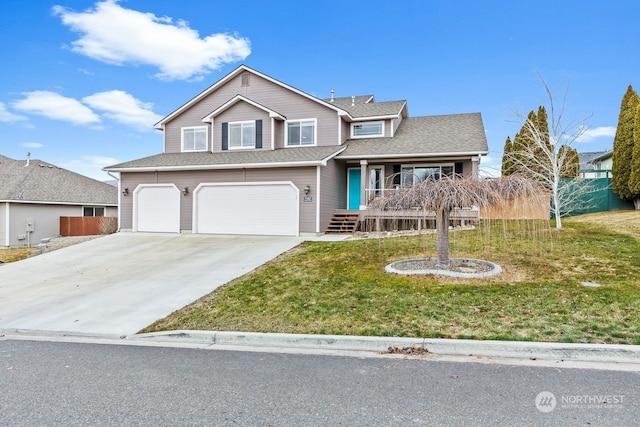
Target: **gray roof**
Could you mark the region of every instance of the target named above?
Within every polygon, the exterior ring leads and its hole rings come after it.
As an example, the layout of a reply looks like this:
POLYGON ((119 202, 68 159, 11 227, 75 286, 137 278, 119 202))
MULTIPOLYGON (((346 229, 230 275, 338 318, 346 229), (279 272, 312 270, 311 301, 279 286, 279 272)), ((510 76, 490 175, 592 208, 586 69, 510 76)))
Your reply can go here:
POLYGON ((346 111, 354 118, 361 118, 387 116, 394 116, 399 115, 406 104, 406 100, 389 101, 381 102, 375 102, 373 95, 360 95, 353 98, 350 97, 336 98, 332 101, 329 99, 324 99, 325 102, 328 102, 346 111))
POLYGON ((583 152, 579 153, 579 162, 581 170, 593 170, 594 166, 592 162, 604 154, 608 153, 608 151, 597 151, 595 152, 583 152))
POLYGON ((16 160, 0 155, 0 200, 22 202, 68 203, 75 204, 116 206, 118 201, 118 189, 110 185, 56 166, 38 159, 24 160, 16 160))
POLYGON ((323 99, 323 101, 330 103, 341 109, 346 109, 352 106, 352 104, 359 105, 364 104, 368 102, 374 102, 374 95, 360 95, 352 97, 337 97, 332 100, 329 98, 323 99))
POLYGON ((182 169, 230 168, 236 166, 241 167, 251 165, 256 167, 291 166, 302 164, 319 164, 343 150, 345 146, 314 146, 312 147, 300 147, 271 150, 229 151, 212 153, 208 152, 164 153, 107 167, 105 170, 117 171, 121 170, 177 168, 182 169))
POLYGON ((403 119, 393 137, 353 139, 347 141, 348 148, 337 158, 357 158, 413 156, 434 156, 450 154, 488 154, 488 147, 484 127, 480 113, 461 114, 417 117, 411 117, 403 119))

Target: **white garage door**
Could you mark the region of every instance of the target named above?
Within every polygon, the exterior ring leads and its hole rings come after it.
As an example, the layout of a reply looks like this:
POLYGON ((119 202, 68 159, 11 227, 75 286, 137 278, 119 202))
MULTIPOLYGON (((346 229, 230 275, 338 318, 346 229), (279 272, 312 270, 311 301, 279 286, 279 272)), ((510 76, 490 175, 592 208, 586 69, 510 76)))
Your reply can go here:
POLYGON ((299 190, 290 182, 269 182, 267 183, 244 183, 202 184, 195 190, 194 223, 195 233, 228 234, 279 235, 286 235, 297 236, 299 231, 299 190))
POLYGON ((150 184, 148 185, 140 185, 134 192, 134 231, 145 232, 171 232, 178 233, 180 230, 180 190, 172 184, 150 184))

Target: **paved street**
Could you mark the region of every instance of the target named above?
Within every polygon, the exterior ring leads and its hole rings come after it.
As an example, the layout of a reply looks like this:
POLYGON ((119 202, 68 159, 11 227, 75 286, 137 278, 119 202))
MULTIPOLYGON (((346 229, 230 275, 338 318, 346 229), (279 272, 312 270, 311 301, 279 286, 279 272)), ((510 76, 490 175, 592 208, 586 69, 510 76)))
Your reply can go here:
POLYGON ((355 426, 402 425, 554 425, 628 426, 637 425, 637 409, 640 402, 640 375, 636 373, 590 370, 525 367, 396 359, 262 353, 177 348, 0 339, 0 426, 144 425, 235 426, 240 425, 355 426), (543 391, 549 392, 536 402, 536 397, 543 391))

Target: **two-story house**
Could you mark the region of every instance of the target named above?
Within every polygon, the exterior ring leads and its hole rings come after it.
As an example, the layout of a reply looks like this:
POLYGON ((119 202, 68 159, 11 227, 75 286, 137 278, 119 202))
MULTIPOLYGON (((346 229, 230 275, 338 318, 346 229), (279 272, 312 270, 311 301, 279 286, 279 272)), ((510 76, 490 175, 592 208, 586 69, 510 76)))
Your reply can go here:
POLYGON ((164 150, 160 154, 111 166, 104 170, 120 173, 120 229, 141 232, 181 232, 229 234, 293 235, 325 232, 336 210, 365 211, 368 200, 381 193, 441 174, 477 175, 481 156, 489 152, 480 113, 417 117, 409 117, 406 101, 376 102, 373 95, 320 99, 246 66, 242 65, 165 117, 155 127, 164 132, 164 150))

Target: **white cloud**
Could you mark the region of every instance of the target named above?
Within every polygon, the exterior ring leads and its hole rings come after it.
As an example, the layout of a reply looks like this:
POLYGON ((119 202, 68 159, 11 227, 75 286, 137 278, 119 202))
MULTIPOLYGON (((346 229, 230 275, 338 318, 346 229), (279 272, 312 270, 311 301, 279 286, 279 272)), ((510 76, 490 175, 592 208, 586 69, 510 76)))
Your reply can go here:
POLYGON ((44 116, 52 119, 65 121, 75 124, 96 124, 100 122, 100 118, 90 109, 75 99, 66 97, 54 92, 48 91, 34 91, 22 93, 26 97, 11 104, 13 108, 23 111, 44 116))
POLYGON ((27 117, 19 115, 12 113, 6 109, 6 107, 4 103, 0 102, 0 122, 9 122, 9 123, 21 121, 26 121, 27 117))
POLYGON ((61 17, 62 22, 76 32, 81 34, 79 39, 71 43, 73 51, 103 62, 119 65, 127 63, 153 65, 161 71, 155 76, 168 80, 201 78, 213 70, 219 69, 223 64, 243 60, 251 53, 250 44, 248 39, 234 35, 222 33, 214 34, 201 38, 198 32, 190 28, 186 22, 179 20, 174 24, 170 17, 159 17, 151 13, 146 13, 121 7, 116 0, 107 0, 96 3, 94 8, 81 12, 75 12, 58 5, 53 7, 53 13, 61 17))
POLYGON ((603 126, 584 130, 582 134, 576 139, 576 142, 581 142, 585 143, 587 142, 591 142, 596 139, 602 137, 606 137, 611 138, 615 137, 616 127, 608 126, 603 126))
POLYGON ((24 143, 21 145, 25 148, 30 148, 34 149, 43 148, 44 146, 43 144, 34 142, 26 142, 28 143, 24 143))
POLYGON ((112 90, 110 91, 100 92, 86 97, 81 100, 94 109, 103 111, 105 116, 111 119, 132 127, 144 130, 153 130, 153 125, 163 117, 152 112, 153 103, 144 103, 134 97, 129 93, 119 90, 112 90))
POLYGON ((120 160, 110 157, 94 155, 88 155, 78 158, 56 163, 58 166, 89 177, 97 180, 104 181, 114 179, 101 169, 104 167, 120 163, 120 160))

